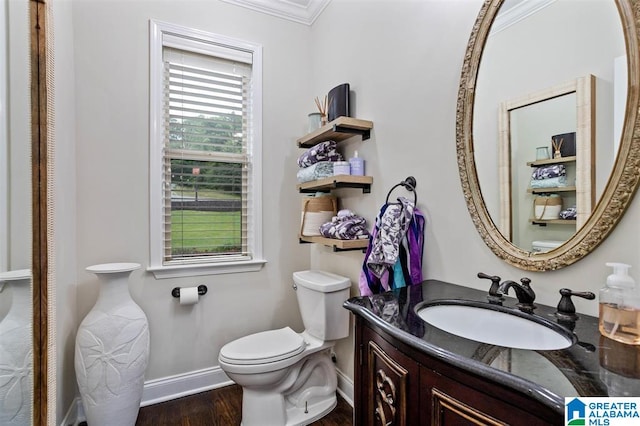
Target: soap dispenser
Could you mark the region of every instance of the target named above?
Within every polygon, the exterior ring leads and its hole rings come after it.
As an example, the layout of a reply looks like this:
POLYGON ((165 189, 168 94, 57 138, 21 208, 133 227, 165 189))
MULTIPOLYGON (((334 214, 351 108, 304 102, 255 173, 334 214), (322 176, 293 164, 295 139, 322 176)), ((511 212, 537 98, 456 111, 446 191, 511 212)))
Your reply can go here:
POLYGON ((636 287, 635 282, 628 274, 630 265, 619 263, 607 263, 606 265, 613 268, 613 273, 607 277, 606 286, 599 291, 599 330, 602 335, 625 344, 640 345, 639 317, 640 313, 640 293, 636 287))
POLYGON ((350 169, 351 175, 363 176, 364 174, 364 160, 360 157, 358 155, 358 151, 354 151, 354 157, 353 157, 349 159, 350 169))

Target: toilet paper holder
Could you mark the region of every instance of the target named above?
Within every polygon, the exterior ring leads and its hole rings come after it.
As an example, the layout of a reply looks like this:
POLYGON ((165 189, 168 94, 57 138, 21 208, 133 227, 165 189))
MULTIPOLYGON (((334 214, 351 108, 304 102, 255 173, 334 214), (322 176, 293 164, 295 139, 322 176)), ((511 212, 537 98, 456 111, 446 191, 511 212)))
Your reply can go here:
MULTIPOLYGON (((198 287, 197 285, 198 295, 201 296, 205 294, 206 294, 208 290, 206 286, 204 285, 199 285, 198 287)), ((172 289, 171 294, 173 297, 178 298, 180 297, 180 287, 176 287, 172 289)))

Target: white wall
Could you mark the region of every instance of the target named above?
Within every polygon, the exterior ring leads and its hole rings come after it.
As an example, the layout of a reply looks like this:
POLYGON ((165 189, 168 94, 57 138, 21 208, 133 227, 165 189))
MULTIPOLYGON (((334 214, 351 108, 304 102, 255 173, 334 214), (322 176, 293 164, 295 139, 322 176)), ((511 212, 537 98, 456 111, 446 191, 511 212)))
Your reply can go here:
MULTIPOLYGON (((460 73, 467 42, 482 0, 333 0, 312 28, 246 10, 216 1, 165 1, 143 2, 80 0, 72 2, 73 18, 76 129, 76 225, 74 233, 76 249, 75 282, 59 283, 59 292, 71 291, 77 282, 77 317, 82 318, 96 299, 96 281, 83 267, 96 263, 128 260, 148 264, 148 18, 159 19, 264 44, 264 211, 266 268, 257 273, 156 281, 150 274, 138 271, 132 275, 131 292, 150 319, 151 357, 146 379, 155 379, 217 365, 218 350, 226 342, 247 333, 287 325, 302 330, 296 303, 290 288, 291 272, 312 266, 342 274, 353 279, 352 295, 358 294, 356 283, 364 255, 360 252, 334 253, 324 247, 299 245, 296 238, 300 202, 295 190, 295 160, 301 152, 294 140, 306 131, 306 114, 314 110, 313 98, 346 81, 355 93, 353 115, 374 121, 373 138, 362 143, 358 139, 346 145, 347 157, 358 148, 374 181, 371 195, 351 189, 339 190, 343 205, 373 220, 389 189, 408 175, 417 177, 419 204, 427 219, 424 276, 484 290, 488 284, 475 278, 479 270, 513 280, 528 275, 541 303, 556 305, 560 286, 580 290, 598 290, 607 275, 603 262, 614 260, 638 265, 639 208, 637 199, 610 238, 584 260, 557 272, 525 273, 502 262, 483 244, 471 221, 460 189, 455 148, 456 101, 460 73), (179 307, 170 295, 173 286, 209 285, 209 293, 194 307, 179 307)), ((350 337, 337 346, 338 367, 352 378, 353 344, 350 337)), ((580 312, 597 313, 595 302, 575 301, 580 312)), ((74 355, 67 345, 63 355, 68 360, 74 355)))
POLYGON ((49 22, 50 28, 53 32, 54 61, 53 65, 54 83, 52 88, 54 115, 50 128, 53 132, 55 154, 48 159, 54 170, 52 178, 54 203, 49 206, 55 243, 49 250, 49 277, 56 277, 49 282, 50 287, 55 286, 55 297, 50 297, 51 303, 55 302, 55 316, 49 315, 50 326, 55 326, 55 336, 49 334, 49 339, 55 338, 55 359, 49 359, 50 368, 55 368, 56 388, 56 400, 49 403, 56 408, 55 413, 48 412, 49 416, 56 415, 56 425, 58 425, 77 394, 77 388, 74 369, 74 350, 76 330, 80 320, 77 309, 77 269, 78 265, 76 237, 79 231, 76 226, 78 214, 76 210, 76 182, 78 177, 76 171, 76 147, 75 95, 74 34, 71 1, 56 1, 51 3, 53 20, 49 22))
MULTIPOLYGON (((31 268, 31 248, 31 133, 29 91, 30 79, 29 73, 24 71, 29 68, 29 16, 27 2, 3 2, 0 12, 0 75, 2 79, 0 83, 0 272, 31 268)), ((0 299, 0 321, 7 313, 11 304, 11 292, 5 292, 0 299)))
POLYGON ((8 192, 8 232, 7 237, 8 245, 7 270, 30 269, 31 249, 31 140, 31 105, 29 96, 30 82, 30 74, 24 70, 29 68, 29 12, 27 3, 12 1, 2 5, 6 10, 8 38, 8 75, 2 75, 6 79, 8 103, 0 113, 8 118, 7 134, 8 174, 9 179, 8 192))
MULTIPOLYGON (((510 279, 530 277, 540 303, 555 306, 559 300, 558 290, 562 287, 598 292, 608 273, 604 265, 606 261, 622 261, 636 266, 630 273, 640 279, 638 247, 640 232, 638 198, 633 202, 619 225, 605 242, 586 258, 562 270, 550 272, 525 272, 508 265, 493 255, 480 238, 470 218, 463 196, 458 173, 455 142, 456 104, 460 72, 469 36, 482 2, 478 0, 445 1, 381 0, 333 0, 314 26, 314 87, 317 94, 343 82, 349 82, 356 93, 356 117, 374 121, 373 137, 366 142, 354 141, 347 149, 358 149, 367 163, 367 173, 374 176, 373 193, 365 195, 344 188, 343 204, 368 218, 374 218, 389 189, 409 174, 417 178, 418 204, 427 217, 426 242, 423 269, 425 278, 438 279, 478 289, 486 289, 488 283, 475 277, 480 271, 510 279)), ((313 247, 311 254, 312 266, 344 274, 356 282, 363 258, 362 252, 335 254, 322 247, 313 247)), ((352 374, 353 341, 350 337, 338 345, 338 364, 342 370, 352 374)), ((597 315, 597 302, 579 300, 574 301, 580 312, 597 315)), ((355 283, 351 293, 358 294, 355 283)))
POLYGON ((145 266, 149 263, 148 195, 149 111, 148 27, 150 19, 169 22, 262 44, 264 60, 263 73, 263 158, 264 253, 268 263, 260 272, 157 280, 149 272, 137 271, 132 274, 130 289, 133 297, 148 316, 151 335, 151 350, 146 380, 155 379, 216 366, 219 350, 227 342, 250 333, 288 325, 302 332, 301 321, 291 284, 292 272, 309 268, 309 248, 298 244, 296 234, 300 204, 295 192, 295 166, 293 148, 296 139, 306 128, 307 105, 310 101, 310 27, 258 13, 217 1, 80 1, 72 1, 74 38, 76 133, 76 179, 77 309, 79 318, 83 318, 97 299, 97 279, 83 269, 92 264, 123 261, 138 262, 145 266), (209 290, 196 306, 181 306, 171 295, 172 287, 206 284, 209 290))

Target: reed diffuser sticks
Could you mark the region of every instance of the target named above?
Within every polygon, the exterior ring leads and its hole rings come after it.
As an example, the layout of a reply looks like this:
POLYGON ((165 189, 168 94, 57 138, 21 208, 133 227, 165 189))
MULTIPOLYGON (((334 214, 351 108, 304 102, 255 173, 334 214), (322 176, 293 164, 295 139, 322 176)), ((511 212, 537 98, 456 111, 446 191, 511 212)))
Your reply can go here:
POLYGON ((560 138, 558 143, 555 138, 552 138, 552 143, 554 150, 554 158, 561 158, 561 149, 563 142, 563 138, 560 138))
POLYGON ((323 100, 322 101, 317 97, 315 97, 315 102, 318 109, 321 115, 321 122, 324 126, 327 122, 328 113, 328 109, 330 101, 330 99, 328 99, 327 95, 325 95, 323 100))

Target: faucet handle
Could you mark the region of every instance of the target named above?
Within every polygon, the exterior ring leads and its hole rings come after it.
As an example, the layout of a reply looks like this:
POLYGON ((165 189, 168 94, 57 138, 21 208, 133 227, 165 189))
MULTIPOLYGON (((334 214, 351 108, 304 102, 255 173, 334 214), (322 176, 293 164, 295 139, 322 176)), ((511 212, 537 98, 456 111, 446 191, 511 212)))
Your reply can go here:
POLYGON ((565 320, 574 321, 578 319, 578 317, 576 314, 575 306, 572 301, 571 296, 576 296, 591 300, 595 299, 595 294, 591 292, 575 292, 567 288, 563 288, 558 291, 562 296, 557 306, 556 316, 561 319, 565 320))
POLYGON ((482 272, 478 272, 477 276, 479 277, 477 278, 489 279, 493 281, 494 280, 500 281, 501 279, 500 277, 496 276, 492 276, 482 272))
POLYGON ((482 279, 488 279, 492 282, 487 298, 490 303, 497 304, 501 305, 503 300, 505 300, 502 294, 499 290, 500 283, 501 279, 499 276, 493 276, 480 272, 476 275, 482 279))
POLYGON ((531 279, 527 278, 528 277, 524 277, 520 279, 520 282, 526 287, 530 288, 531 279))

